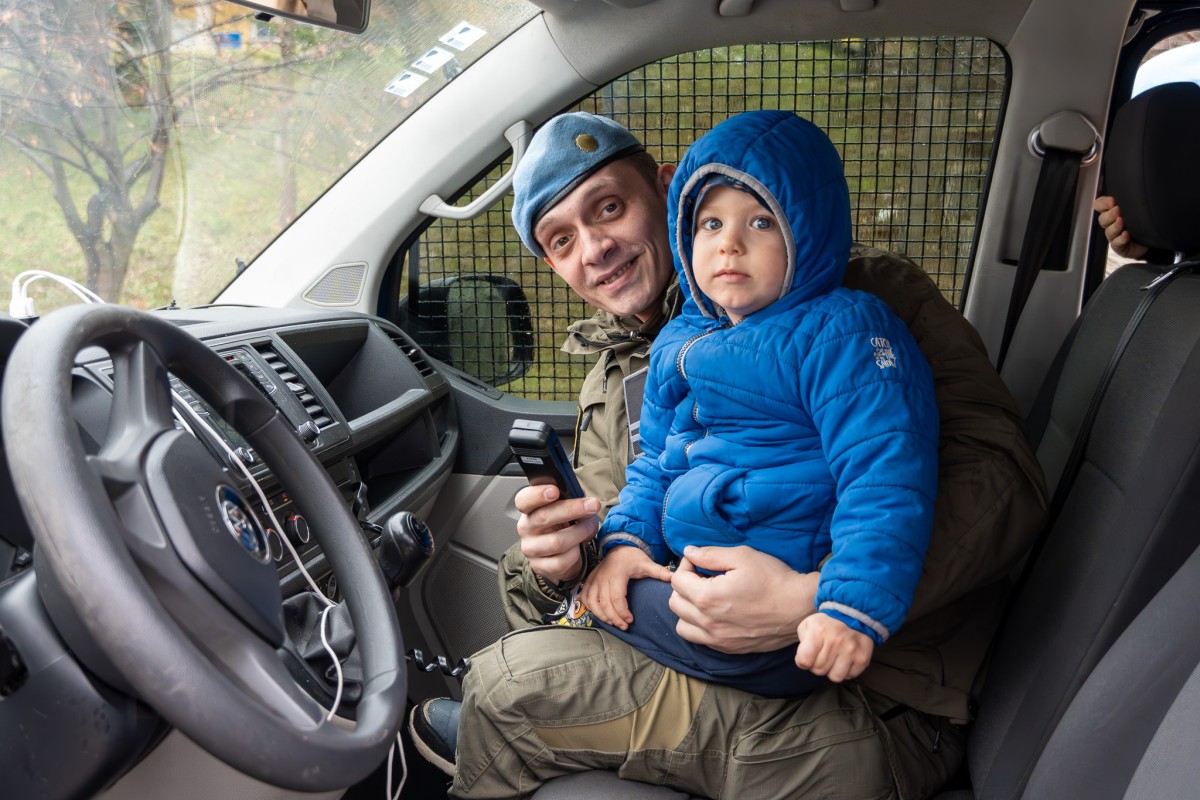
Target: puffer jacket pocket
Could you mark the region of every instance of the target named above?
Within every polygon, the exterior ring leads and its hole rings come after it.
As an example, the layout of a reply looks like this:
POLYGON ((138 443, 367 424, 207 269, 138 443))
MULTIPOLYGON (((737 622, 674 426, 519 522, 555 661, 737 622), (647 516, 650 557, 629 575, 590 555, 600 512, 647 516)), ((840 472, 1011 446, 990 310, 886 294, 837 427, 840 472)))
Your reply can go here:
POLYGON ((679 554, 687 544, 731 546, 745 543, 749 517, 745 491, 746 469, 712 464, 707 464, 692 468, 672 483, 666 502, 664 529, 671 549, 679 554))

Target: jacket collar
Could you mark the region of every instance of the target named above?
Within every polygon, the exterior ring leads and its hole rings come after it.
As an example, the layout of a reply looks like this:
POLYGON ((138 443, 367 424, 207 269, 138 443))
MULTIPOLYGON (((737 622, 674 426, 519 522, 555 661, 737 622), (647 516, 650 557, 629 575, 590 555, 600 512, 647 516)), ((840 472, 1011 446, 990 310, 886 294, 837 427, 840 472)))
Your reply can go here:
POLYGON ((573 323, 568 329, 568 336, 561 349, 570 355, 593 355, 609 348, 622 351, 651 341, 668 321, 678 314, 681 306, 681 298, 678 279, 676 277, 665 290, 660 307, 650 319, 643 323, 635 317, 619 317, 601 310, 590 318, 573 323))

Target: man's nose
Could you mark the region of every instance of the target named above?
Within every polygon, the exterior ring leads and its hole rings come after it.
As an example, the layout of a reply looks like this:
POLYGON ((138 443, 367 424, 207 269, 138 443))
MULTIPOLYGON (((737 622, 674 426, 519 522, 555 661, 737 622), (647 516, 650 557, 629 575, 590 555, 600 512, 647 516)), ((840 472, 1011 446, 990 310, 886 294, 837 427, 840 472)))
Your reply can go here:
POLYGON ((582 248, 584 264, 604 264, 615 248, 615 240, 603 230, 597 230, 588 228, 580 232, 579 237, 582 248))

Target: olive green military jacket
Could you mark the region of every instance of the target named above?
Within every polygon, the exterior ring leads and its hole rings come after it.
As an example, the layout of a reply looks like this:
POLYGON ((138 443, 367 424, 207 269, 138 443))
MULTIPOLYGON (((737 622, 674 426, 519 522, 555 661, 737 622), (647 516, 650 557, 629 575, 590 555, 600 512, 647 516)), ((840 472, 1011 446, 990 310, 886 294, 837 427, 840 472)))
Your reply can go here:
MULTIPOLYGON (((1044 480, 1012 397, 988 359, 983 342, 969 322, 946 299, 935 283, 917 265, 888 252, 855 246, 843 285, 870 292, 884 300, 909 328, 931 366, 940 418, 938 491, 931 542, 913 603, 903 627, 875 652, 872 663, 857 681, 898 705, 961 722, 972 718, 971 701, 982 681, 988 647, 1001 618, 1010 574, 1043 527, 1046 508, 1044 480)), ((649 341, 678 308, 678 286, 670 287, 661 314, 640 328, 604 313, 572 326, 564 351, 598 356, 582 388, 574 457, 583 489, 602 503, 602 515, 615 504, 632 453, 622 381, 648 364, 649 341)), ((556 607, 562 595, 532 574, 516 546, 506 554, 499 576, 510 625, 524 627, 556 607)))

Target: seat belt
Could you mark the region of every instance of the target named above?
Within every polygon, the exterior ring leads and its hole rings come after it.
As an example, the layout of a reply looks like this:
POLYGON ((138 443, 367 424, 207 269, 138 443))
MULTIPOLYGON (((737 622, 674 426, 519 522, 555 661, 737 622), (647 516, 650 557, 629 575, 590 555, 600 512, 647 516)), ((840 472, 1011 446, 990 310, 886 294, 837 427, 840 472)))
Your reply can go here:
POLYGON ((1145 293, 1130 318, 1095 389, 1054 492, 1042 532, 1026 556, 1018 577, 1010 593, 1008 603, 1009 607, 1020 594, 1034 567, 1064 506, 1081 466, 1090 435, 1107 389, 1126 350, 1140 324, 1157 297, 1179 276, 1200 267, 1200 261, 1189 261, 1178 264, 1140 289, 1145 293))
POLYGON ((1044 268, 1054 246, 1060 243, 1069 245, 1071 220, 1081 164, 1095 158, 1098 151, 1100 138, 1094 127, 1083 115, 1073 111, 1064 111, 1050 117, 1036 127, 1029 143, 1032 152, 1043 158, 1019 256, 997 362, 997 370, 1002 369, 1017 324, 1040 271, 1044 268))

